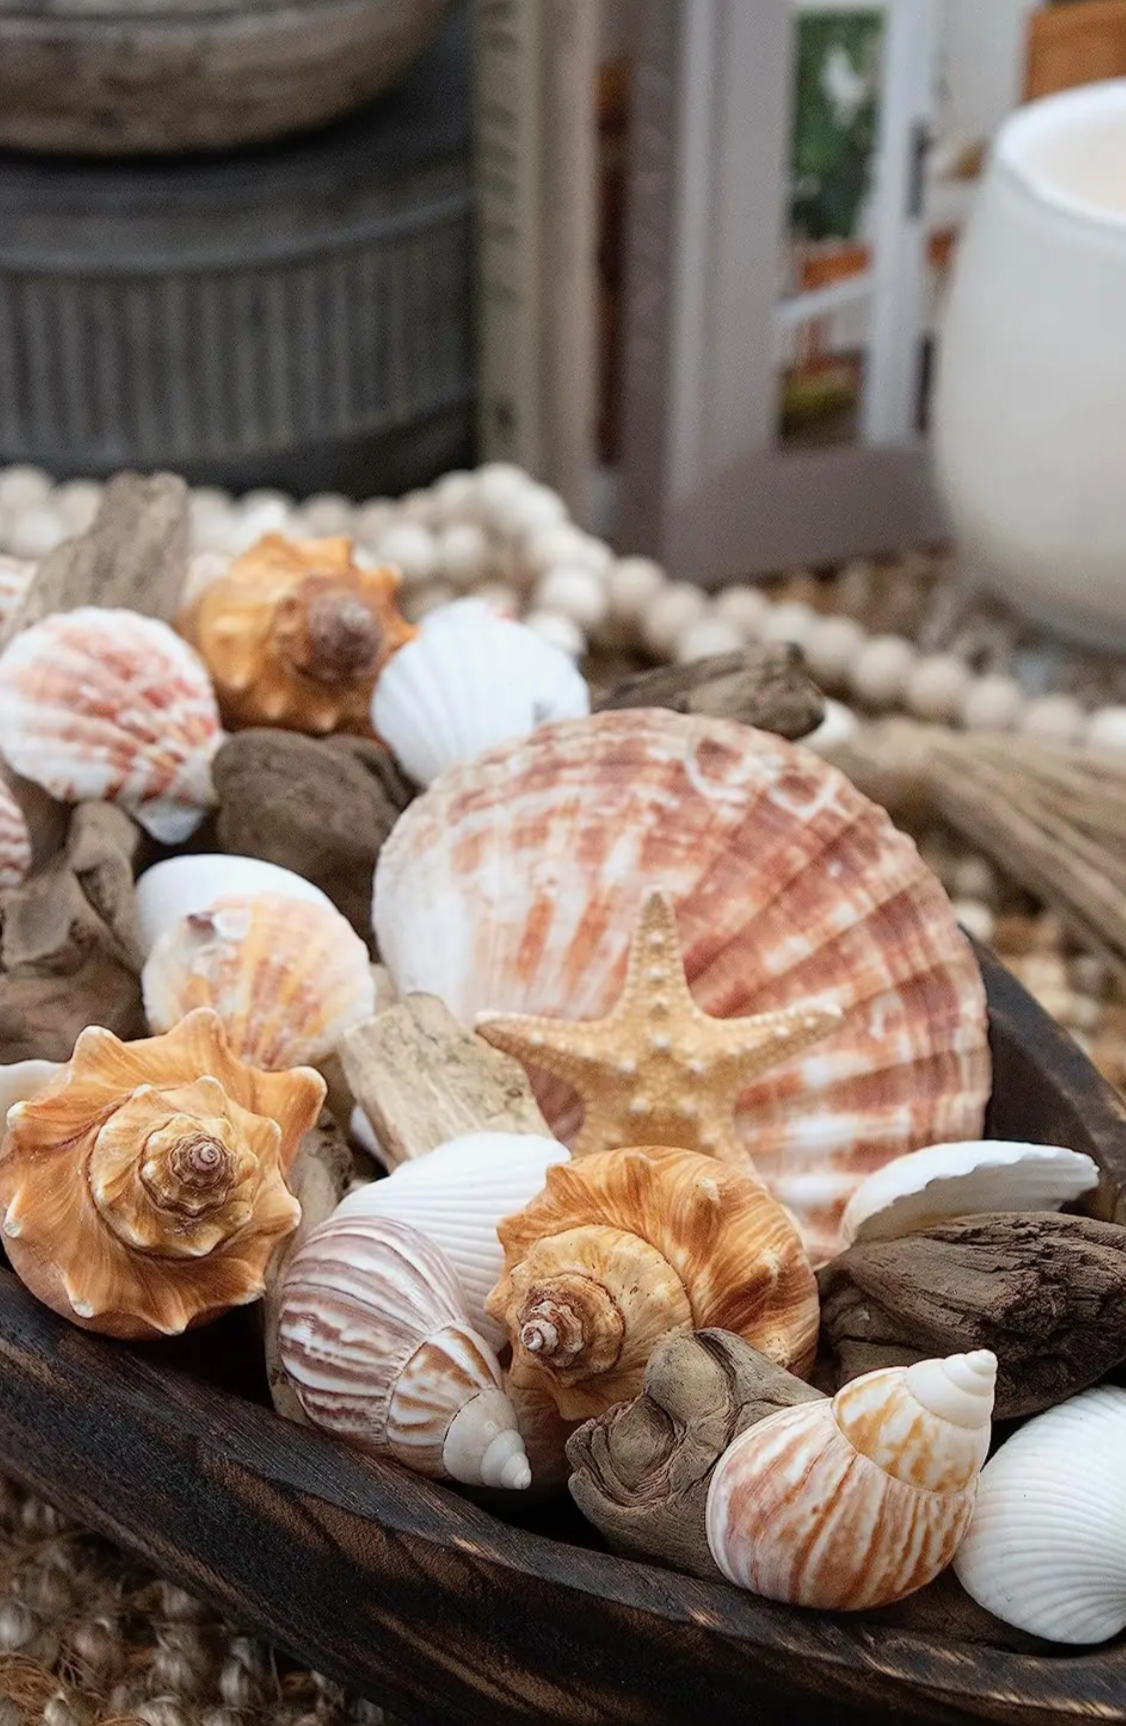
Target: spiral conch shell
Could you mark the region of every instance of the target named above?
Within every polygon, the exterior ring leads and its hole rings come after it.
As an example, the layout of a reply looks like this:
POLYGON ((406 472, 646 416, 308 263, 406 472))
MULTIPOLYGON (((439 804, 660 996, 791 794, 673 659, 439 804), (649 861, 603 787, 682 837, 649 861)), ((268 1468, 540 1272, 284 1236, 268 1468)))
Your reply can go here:
POLYGON ((326 1090, 320 1075, 306 1069, 273 1075, 245 1066, 231 1054, 215 1014, 201 1009, 164 1036, 127 1044, 97 1026, 81 1032, 70 1060, 42 1089, 10 1109, 0 1156, 0 1208, 5 1248, 15 1273, 40 1300, 79 1326, 130 1340, 177 1334, 261 1295, 266 1265, 278 1241, 296 1227, 301 1210, 283 1180, 303 1134, 317 1118, 326 1090))
POLYGON ((547 1389, 565 1420, 594 1416, 640 1391, 648 1358, 661 1337, 684 1326, 723 1328, 742 1336, 778 1364, 799 1372, 811 1364, 819 1326, 816 1283, 796 1230, 780 1206, 750 1178, 704 1155, 663 1147, 642 1147, 599 1153, 547 1170, 545 1191, 497 1228, 505 1253, 505 1274, 485 1303, 491 1316, 505 1323, 513 1349, 511 1380, 547 1389))
POLYGON ((337 1212, 313 1230, 287 1266, 281 1293, 278 1343, 284 1368, 310 1421, 367 1453, 390 1456, 419 1474, 521 1491, 531 1483, 531 1471, 495 1355, 470 1324, 456 1274, 441 1250, 410 1225, 388 1217, 337 1212))
POLYGON ((789 1604, 835 1610, 859 1610, 892 1603, 926 1585, 952 1561, 971 1521, 979 1473, 989 1448, 996 1356, 985 1350, 873 1372, 851 1382, 828 1401, 796 1405, 766 1419, 737 1438, 716 1464, 707 1501, 707 1534, 710 1551, 725 1578, 753 1592, 789 1604))
POLYGON ((341 537, 297 543, 271 533, 200 590, 180 620, 180 631, 198 648, 214 680, 225 722, 232 727, 271 725, 319 734, 341 731, 370 732, 369 710, 376 679, 391 655, 418 632, 399 615, 395 601, 400 579, 391 569, 367 570, 353 560, 351 540, 341 537))

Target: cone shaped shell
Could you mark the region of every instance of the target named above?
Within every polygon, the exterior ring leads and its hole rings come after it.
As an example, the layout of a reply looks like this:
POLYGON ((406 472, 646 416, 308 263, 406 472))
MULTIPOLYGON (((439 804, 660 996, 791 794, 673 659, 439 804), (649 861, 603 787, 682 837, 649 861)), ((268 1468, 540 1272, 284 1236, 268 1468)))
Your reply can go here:
POLYGON ((717 1463, 709 1490, 706 1516, 709 1548, 722 1573, 739 1587, 790 1604, 837 1610, 860 1610, 894 1602, 924 1586, 951 1562, 970 1522, 979 1469, 988 1449, 996 1359, 986 1351, 900 1369, 887 1369, 854 1381, 831 1401, 801 1404, 766 1419, 737 1438, 717 1463))
MULTIPOLYGON (((975 959, 941 888, 907 839, 837 771, 800 747, 731 722, 658 711, 629 711, 552 726, 447 773, 405 812, 379 857, 374 906, 378 946, 399 990, 436 993, 468 1025, 483 1011, 597 1018, 611 1010, 623 986, 628 945, 646 894, 662 887, 674 900, 688 979, 700 1008, 719 1018, 818 1001, 842 1007, 843 1026, 803 1057, 762 1077, 741 1098, 740 1132, 761 1176, 798 1218, 816 1261, 838 1250, 840 1213, 860 1181, 883 1162, 921 1145, 979 1135, 990 1082, 983 988, 975 959)), ((551 1127, 566 1141, 577 1120, 566 1089, 546 1082, 536 1087, 551 1127)))
POLYGON ((166 624, 128 611, 86 607, 47 617, 16 636, 0 655, 0 751, 13 769, 64 802, 108 800, 120 803, 155 837, 171 844, 187 839, 214 800, 209 766, 220 738, 219 718, 209 676, 196 654, 166 624))
POLYGON ((136 883, 137 918, 141 945, 147 955, 159 937, 185 917, 209 909, 217 899, 227 896, 281 895, 331 907, 332 902, 319 888, 291 870, 257 858, 234 855, 201 853, 167 858, 144 871, 136 883))
POLYGON ((953 1217, 994 1212, 1027 1212, 1059 1209, 1098 1185, 1098 1167, 1090 1157, 1063 1147, 1007 1141, 979 1140, 931 1146, 898 1158, 873 1173, 855 1190, 842 1218, 843 1242, 896 1238, 953 1217))
POLYGON ((159 939, 145 963, 141 978, 146 1015, 153 1031, 167 1031, 194 1009, 207 1006, 217 1012, 235 1054, 254 1065, 274 1071, 321 1062, 332 1054, 345 1028, 375 1013, 375 990, 367 950, 345 919, 331 906, 272 894, 246 898, 231 896, 218 899, 206 910, 183 918, 159 939))
POLYGON ((1064 1644, 1095 1644, 1117 1635, 1126 1625, 1126 1390, 1102 1385, 1034 1417, 998 1450, 983 1470, 972 1520, 954 1565, 958 1580, 976 1602, 1010 1625, 1064 1644))
POLYGON ((472 1324, 495 1349, 502 1349, 508 1340, 503 1326, 487 1315, 484 1302, 503 1272, 504 1257, 496 1226, 542 1191, 549 1166, 570 1160, 567 1148, 553 1140, 530 1135, 484 1132, 457 1137, 422 1156, 402 1162, 387 1179, 368 1183, 344 1199, 335 1214, 339 1217, 370 1215, 392 1217, 409 1224, 442 1249, 456 1273, 472 1324))
POLYGON ((7 785, 0 778, 0 891, 14 889, 24 881, 31 867, 33 850, 31 836, 23 810, 7 785))

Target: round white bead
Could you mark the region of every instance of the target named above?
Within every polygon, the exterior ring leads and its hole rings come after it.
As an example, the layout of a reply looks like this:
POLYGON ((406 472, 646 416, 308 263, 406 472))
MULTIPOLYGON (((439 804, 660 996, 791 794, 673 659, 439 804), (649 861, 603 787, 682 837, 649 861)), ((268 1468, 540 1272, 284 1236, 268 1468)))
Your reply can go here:
POLYGON ((1016 679, 1002 672, 985 673, 974 679, 964 693, 959 715, 961 723, 967 730, 1009 730, 1019 722, 1025 700, 1022 689, 1016 679))
POLYGON ((581 628, 588 631, 598 625, 606 615, 608 607, 607 588, 601 577, 589 568, 579 565, 565 564, 547 570, 537 582, 533 598, 534 609, 559 613, 571 619, 581 628))
POLYGON ((101 503, 104 489, 100 482, 78 479, 60 486, 55 493, 54 502, 69 530, 75 534, 86 532, 92 525, 101 503))
POLYGON ((805 655, 811 675, 820 682, 830 687, 838 687, 844 684, 848 671, 867 639, 866 631, 855 619, 845 616, 818 617, 810 629, 805 644, 805 655))
POLYGON ((354 523, 355 537, 360 544, 374 548, 378 546, 383 536, 397 521, 395 505, 388 499, 376 498, 368 500, 357 508, 354 523))
POLYGON ((300 531, 314 537, 327 537, 339 535, 350 535, 354 530, 355 508, 351 500, 340 494, 324 493, 313 496, 302 505, 299 514, 300 531))
POLYGON ((608 594, 611 616, 622 622, 636 622, 646 607, 661 590, 666 580, 663 568, 652 559, 639 556, 629 556, 615 561, 610 568, 608 579, 608 594))
POLYGON ((436 482, 432 489, 436 521, 445 524, 471 519, 474 515, 475 501, 477 493, 476 478, 472 473, 456 469, 446 474, 436 482))
POLYGON ((536 610, 529 613, 524 620, 525 624, 544 640, 559 648, 576 661, 584 657, 587 644, 584 634, 572 617, 548 610, 536 610))
POLYGON ((429 580, 403 590, 400 599, 401 610, 408 620, 416 622, 438 607, 449 603, 460 596, 448 583, 438 580, 429 580))
POLYGON ((608 571, 613 556, 607 546, 593 536, 584 533, 572 523, 564 522, 558 525, 530 535, 523 549, 523 560, 533 576, 559 564, 578 564, 591 568, 600 573, 608 571))
POLYGON ((456 586, 467 587, 487 575, 489 567, 489 548, 486 536, 481 526, 471 522, 450 523, 437 534, 438 567, 442 576, 456 586))
POLYGON ((507 502, 501 504, 493 511, 497 526, 510 535, 530 538, 567 523, 567 508, 559 495, 547 486, 532 483, 528 485, 507 502))
POLYGON ((380 560, 399 568, 405 585, 424 582, 433 577, 437 569, 438 549, 435 537, 426 527, 417 522, 399 521, 384 531, 378 543, 380 560))
POLYGON ((0 471, 0 508, 14 514, 34 509, 46 503, 52 492, 52 481, 46 473, 35 467, 25 464, 17 464, 0 471))
POLYGON ((481 600, 502 616, 512 619, 519 619, 521 604, 519 595, 511 586, 504 582, 493 580, 487 580, 481 582, 473 588, 473 596, 481 600))
POLYGON ((269 534, 293 532, 293 517, 284 504, 275 500, 248 510, 241 510, 231 519, 227 528, 225 542, 214 547, 240 554, 250 549, 262 538, 269 534))
POLYGON ((803 648, 818 620, 813 608, 800 600, 771 607, 764 618, 758 631, 759 639, 765 643, 787 643, 803 648))
POLYGON ((670 658, 687 630, 705 614, 708 603, 706 594, 692 583, 678 582, 667 585, 646 606, 641 618, 641 634, 646 647, 657 657, 670 658))
POLYGON ((499 526, 503 526, 504 518, 535 483, 526 471, 511 463, 498 462, 488 464, 477 471, 475 490, 475 502, 484 519, 499 526))
POLYGON ((758 639, 765 620, 772 608, 765 594, 757 587, 738 584, 723 589, 715 596, 714 610, 717 615, 737 627, 745 642, 758 639))
POLYGON ((994 914, 987 905, 973 898, 957 898, 952 901, 952 909, 958 922, 970 935, 983 944, 987 944, 992 940, 995 929, 995 921, 994 914))
POLYGON ((37 560, 48 555, 69 536, 69 531, 59 510, 45 506, 18 512, 11 518, 7 537, 11 554, 18 558, 37 560))
POLYGON ((890 707, 901 698, 908 678, 918 658, 917 648, 903 637, 891 635, 878 635, 868 638, 850 667, 849 680, 852 691, 863 703, 874 708, 890 707))
POLYGON ((969 667, 954 654, 937 653, 921 658, 908 675, 905 686, 906 704, 913 714, 926 721, 948 723, 958 715, 973 676, 969 667))
POLYGON ((711 613, 705 615, 687 629, 676 645, 675 658, 677 663, 688 663, 714 656, 740 652, 744 645, 742 634, 735 626, 726 620, 711 613))
POLYGON ((851 739, 859 728, 859 721, 854 711, 843 703, 832 699, 826 699, 823 721, 816 729, 801 740, 802 745, 822 754, 829 753, 838 745, 851 739))
POLYGON ((1069 743, 1079 740, 1086 723, 1086 714, 1080 703, 1074 698, 1065 694, 1043 696, 1029 703, 1022 714, 1020 728, 1023 733, 1052 743, 1069 743))
MULTIPOLYGON (((294 512, 297 507, 295 499, 289 494, 277 488, 264 487, 254 489, 244 494, 240 500, 240 507, 245 511, 254 510, 266 505, 280 505, 288 512, 294 512)), ((209 495, 209 489, 205 496, 209 495)))
POLYGON ((1100 708, 1090 715, 1086 726, 1084 740, 1090 747, 1101 750, 1126 751, 1126 706, 1113 705, 1100 708))

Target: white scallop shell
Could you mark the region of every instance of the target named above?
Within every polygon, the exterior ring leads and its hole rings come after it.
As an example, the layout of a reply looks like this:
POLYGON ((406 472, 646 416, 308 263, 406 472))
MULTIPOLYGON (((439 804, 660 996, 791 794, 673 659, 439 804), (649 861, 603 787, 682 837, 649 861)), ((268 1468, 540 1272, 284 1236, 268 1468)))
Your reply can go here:
POLYGON ((155 837, 167 843, 181 843, 195 830, 214 798, 209 764, 221 738, 218 710, 208 672, 194 651, 167 624, 129 611, 91 607, 48 616, 13 638, 0 655, 0 751, 13 769, 64 802, 108 800, 120 803, 155 837))
POLYGON ((169 858, 150 867, 139 877, 136 887, 136 905, 141 946, 148 954, 159 938, 183 918, 208 909, 222 896, 252 897, 259 894, 282 895, 332 908, 332 901, 314 884, 284 867, 260 859, 224 854, 197 854, 169 858))
POLYGON ((499 1351, 508 1341, 505 1328, 485 1313, 485 1299, 502 1277, 505 1256, 497 1235, 497 1222, 523 1209, 543 1188, 548 1167, 571 1159, 566 1146, 542 1136, 497 1132, 481 1132, 458 1137, 417 1158, 401 1162, 387 1179, 372 1182, 345 1197, 334 1214, 338 1217, 372 1215, 393 1217, 414 1227, 443 1250, 456 1272, 473 1326, 499 1351))
POLYGON ((930 1226, 946 1218, 997 1211, 1057 1210, 1095 1187, 1100 1177, 1092 1158, 1064 1147, 1007 1141, 976 1140, 930 1146, 897 1158, 872 1173, 853 1193, 842 1218, 842 1236, 846 1245, 858 1240, 892 1239, 930 1226))
POLYGON ((1126 1390, 1104 1385, 1087 1391, 1031 1419, 997 1451, 982 1471, 974 1514, 953 1566, 959 1581, 976 1602, 1010 1625, 1057 1642, 1084 1645, 1103 1642, 1126 1626, 1126 1390))
POLYGON ((481 601, 468 598, 436 609, 423 619, 419 636, 398 651, 378 679, 372 705, 372 723, 407 773, 419 784, 428 785, 450 765, 474 759, 492 746, 556 720, 586 716, 590 710, 589 688, 569 657, 522 624, 501 617, 481 601))
POLYGON ((33 851, 30 833, 23 810, 7 784, 0 778, 0 891, 14 889, 23 882, 31 868, 33 851))
POLYGON ((490 1346, 471 1328, 454 1271, 439 1249, 413 1228, 389 1217, 333 1215, 311 1233, 287 1265, 280 1298, 279 1339, 282 1362, 309 1421, 369 1453, 390 1455, 422 1475, 520 1490, 530 1485, 531 1474, 513 1410, 502 1388, 501 1370, 490 1346))

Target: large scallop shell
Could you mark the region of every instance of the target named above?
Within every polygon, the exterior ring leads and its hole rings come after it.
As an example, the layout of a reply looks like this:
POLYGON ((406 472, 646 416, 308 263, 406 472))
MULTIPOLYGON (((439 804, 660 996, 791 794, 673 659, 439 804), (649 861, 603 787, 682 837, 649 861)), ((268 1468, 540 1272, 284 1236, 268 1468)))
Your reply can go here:
POLYGON ((208 909, 217 899, 228 896, 280 895, 332 908, 332 902, 319 888, 291 870, 257 858, 224 853, 214 854, 196 853, 166 859, 143 871, 136 884, 136 903, 138 927, 143 951, 150 952, 158 939, 183 918, 208 909))
POLYGON ((841 1220, 843 1242, 889 1239, 926 1228, 945 1219, 972 1214, 1057 1210, 1098 1185, 1098 1167, 1089 1156, 1060 1146, 1005 1141, 979 1140, 930 1146, 898 1158, 873 1173, 855 1190, 841 1220))
POLYGON ((206 910, 183 917, 160 937, 146 960, 141 980, 146 1016, 153 1031, 168 1031, 195 1008, 210 1007, 217 1013, 236 1056, 268 1071, 320 1063, 332 1055, 345 1028, 375 1013, 375 986, 367 950, 345 919, 332 906, 272 894, 247 897, 231 895, 214 900, 206 910))
POLYGON ((974 1514, 955 1561, 956 1577, 973 1599, 1003 1621, 1035 1635, 1068 1644, 1096 1644, 1121 1632, 1126 1620, 1126 1390, 1103 1385, 1087 1391, 1033 1418, 999 1449, 982 1471, 974 1514))
MULTIPOLYGON (((689 983, 701 1008, 718 1017, 753 1014, 813 1000, 841 1005, 846 1022, 808 1054, 762 1077, 741 1098, 740 1130, 761 1176, 798 1218, 815 1261, 838 1250, 840 1212, 870 1170, 919 1145, 980 1135, 990 1083, 984 992, 976 961, 940 886, 907 838, 837 771, 799 746, 732 722, 653 711, 611 712, 545 729, 447 773, 405 812, 379 856, 373 914, 380 950, 399 990, 436 993, 467 1024, 483 1010, 592 1019, 608 1012, 622 990, 628 945, 646 894, 661 887, 674 899, 689 983)), ((553 1131, 566 1140, 574 1131, 573 1099, 556 1083, 536 1088, 553 1131)))
POLYGON ((0 891, 13 889, 21 885, 31 868, 33 853, 31 834, 22 808, 6 783, 0 777, 0 891))
POLYGON ((14 637, 0 656, 0 751, 13 769, 64 802, 108 800, 120 803, 156 838, 172 844, 188 838, 214 800, 209 764, 221 737, 217 707, 209 678, 200 658, 165 623, 124 610, 85 607, 49 616, 14 637))

